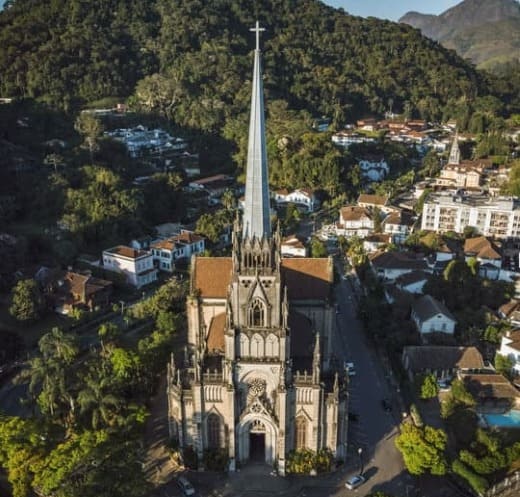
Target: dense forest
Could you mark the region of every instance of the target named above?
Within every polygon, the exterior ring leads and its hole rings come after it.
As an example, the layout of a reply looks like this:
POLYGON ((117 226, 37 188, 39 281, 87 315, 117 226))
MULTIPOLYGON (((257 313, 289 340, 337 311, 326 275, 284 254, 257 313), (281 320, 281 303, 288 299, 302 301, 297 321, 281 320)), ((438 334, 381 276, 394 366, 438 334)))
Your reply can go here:
POLYGON ((339 123, 366 113, 380 113, 391 110, 429 119, 446 119, 468 111, 479 97, 492 93, 506 99, 508 105, 518 106, 518 97, 510 77, 495 80, 477 71, 453 52, 420 35, 419 31, 405 25, 380 20, 353 17, 314 0, 258 0, 253 10, 246 0, 215 0, 209 3, 198 0, 94 0, 87 2, 76 0, 11 0, 0 14, 0 91, 3 96, 33 97, 66 110, 72 110, 106 97, 130 98, 135 105, 162 112, 180 125, 215 133, 233 116, 247 108, 249 89, 245 83, 249 77, 251 61, 249 55, 253 42, 249 28, 257 17, 267 29, 263 43, 265 55, 265 86, 270 100, 283 99, 294 109, 306 109, 314 115, 329 115, 339 123))

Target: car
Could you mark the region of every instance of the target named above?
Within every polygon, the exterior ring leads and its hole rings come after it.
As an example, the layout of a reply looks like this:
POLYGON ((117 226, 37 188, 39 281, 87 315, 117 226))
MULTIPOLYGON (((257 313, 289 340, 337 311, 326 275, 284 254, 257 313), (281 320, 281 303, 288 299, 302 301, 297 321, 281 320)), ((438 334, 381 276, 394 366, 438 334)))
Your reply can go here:
POLYGON ((357 488, 363 484, 366 480, 365 477, 360 474, 350 477, 345 484, 346 488, 352 490, 357 488))
POLYGON ((384 410, 388 412, 392 411, 392 406, 390 400, 387 398, 383 398, 381 402, 381 404, 384 410))
POLYGON ((437 380, 437 384, 440 390, 449 390, 450 388, 450 381, 447 379, 443 379, 441 380, 437 380))
POLYGON ((353 362, 344 362, 344 370, 347 372, 348 376, 356 376, 356 372, 355 367, 353 362))
POLYGON ((193 496, 195 496, 195 490, 194 488, 187 478, 180 476, 176 481, 184 496, 188 497, 193 496))

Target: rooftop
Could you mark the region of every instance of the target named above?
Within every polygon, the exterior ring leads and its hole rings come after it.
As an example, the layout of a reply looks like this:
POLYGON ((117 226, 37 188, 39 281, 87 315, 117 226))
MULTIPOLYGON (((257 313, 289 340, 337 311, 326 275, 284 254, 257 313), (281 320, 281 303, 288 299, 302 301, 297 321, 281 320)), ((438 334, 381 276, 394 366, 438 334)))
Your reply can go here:
POLYGON ((136 259, 147 256, 150 254, 146 251, 132 248, 127 246, 120 245, 106 250, 105 249, 104 253, 116 256, 132 259, 136 259))
POLYGON ((425 370, 448 369, 475 370, 484 369, 484 362, 482 356, 476 347, 438 346, 408 346, 403 348, 403 356, 409 357, 409 368, 414 372, 420 372, 425 370))

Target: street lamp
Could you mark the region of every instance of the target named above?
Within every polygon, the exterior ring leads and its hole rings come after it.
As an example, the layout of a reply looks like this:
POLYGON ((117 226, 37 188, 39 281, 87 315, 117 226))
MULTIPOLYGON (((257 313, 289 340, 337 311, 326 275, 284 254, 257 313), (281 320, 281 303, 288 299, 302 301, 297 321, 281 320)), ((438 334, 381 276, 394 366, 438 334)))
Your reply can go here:
POLYGON ((359 457, 360 467, 359 474, 362 475, 363 473, 363 463, 362 454, 363 450, 360 446, 358 449, 358 453, 359 457))

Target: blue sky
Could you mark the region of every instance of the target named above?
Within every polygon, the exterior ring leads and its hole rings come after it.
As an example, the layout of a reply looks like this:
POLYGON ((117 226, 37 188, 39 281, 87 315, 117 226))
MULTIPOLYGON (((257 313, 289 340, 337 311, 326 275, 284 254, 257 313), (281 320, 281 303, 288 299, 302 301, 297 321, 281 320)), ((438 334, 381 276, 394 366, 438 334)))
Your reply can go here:
POLYGON ((396 21, 407 12, 413 10, 421 13, 430 14, 439 14, 451 7, 461 2, 463 0, 364 0, 321 0, 325 3, 334 7, 341 7, 350 14, 365 17, 372 16, 396 21))

